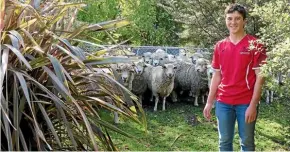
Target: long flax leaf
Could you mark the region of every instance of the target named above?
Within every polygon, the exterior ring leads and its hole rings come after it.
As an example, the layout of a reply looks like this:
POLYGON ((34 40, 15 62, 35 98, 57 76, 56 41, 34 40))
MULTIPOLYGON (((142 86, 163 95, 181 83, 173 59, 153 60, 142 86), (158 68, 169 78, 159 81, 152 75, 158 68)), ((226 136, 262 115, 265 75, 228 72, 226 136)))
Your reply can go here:
POLYGON ((9 36, 11 40, 12 46, 19 50, 20 48, 20 43, 18 39, 18 38, 11 34, 8 34, 8 36, 9 36))
POLYGON ((26 151, 28 151, 27 143, 26 142, 22 132, 20 128, 19 131, 20 140, 22 144, 23 149, 26 151))
MULTIPOLYGON (((19 140, 20 136, 19 135, 19 121, 20 123, 19 118, 19 98, 18 100, 19 96, 18 89, 13 89, 13 117, 14 123, 13 123, 16 128, 14 135, 15 142, 16 146, 16 150, 20 151, 20 147, 19 140)), ((13 88, 18 88, 18 82, 16 77, 14 74, 13 84, 13 88)))
POLYGON ((2 88, 4 80, 4 76, 5 76, 7 70, 8 62, 9 50, 7 49, 3 49, 3 55, 2 53, 2 49, 0 52, 1 57, 0 60, 1 58, 0 73, 0 98, 2 95, 2 88))
POLYGON ((136 139, 134 136, 120 129, 114 125, 111 124, 107 122, 97 118, 91 118, 93 122, 94 122, 103 126, 106 128, 107 128, 114 131, 115 132, 116 132, 130 138, 136 139))
POLYGON ((16 37, 19 41, 19 42, 23 48, 25 48, 25 44, 23 39, 21 35, 16 31, 15 30, 11 30, 10 32, 9 30, 9 33, 16 37))
POLYGON ((75 48, 75 47, 70 44, 67 40, 59 37, 55 35, 53 36, 56 38, 68 48, 72 53, 74 55, 78 57, 78 59, 83 60, 86 58, 77 51, 81 51, 76 49, 75 48))
POLYGON ((54 57, 50 55, 48 55, 49 58, 52 64, 57 77, 61 80, 60 81, 64 83, 64 87, 65 85, 68 90, 68 86, 64 75, 62 71, 63 68, 62 67, 58 60, 54 57))
POLYGON ((56 44, 55 46, 71 57, 76 61, 79 65, 84 67, 84 63, 76 56, 74 55, 66 49, 61 46, 56 44))
MULTIPOLYGON (((12 126, 12 124, 7 114, 8 113, 9 113, 8 105, 8 101, 6 101, 2 93, 1 108, 2 107, 1 109, 2 113, 2 118, 1 118, 4 124, 4 128, 3 132, 5 133, 6 137, 6 138, 8 149, 9 150, 11 151, 13 149, 12 146, 12 136, 9 124, 9 122, 12 126)), ((13 127, 14 129, 14 126, 13 127)))
POLYGON ((43 134, 39 127, 37 120, 36 122, 36 117, 34 112, 33 111, 30 98, 28 89, 27 84, 23 76, 20 72, 15 72, 16 75, 19 81, 22 88, 22 90, 26 98, 26 100, 29 106, 32 116, 33 116, 34 124, 36 128, 35 128, 38 135, 38 137, 40 137, 49 147, 49 144, 47 143, 43 134))
POLYGON ((47 113, 43 106, 39 103, 37 103, 39 108, 40 108, 40 110, 44 117, 46 122, 47 122, 47 124, 49 128, 54 136, 56 141, 59 145, 61 148, 61 144, 62 145, 58 136, 54 127, 53 126, 51 121, 50 118, 49 118, 47 113))
POLYGON ((32 68, 28 62, 21 53, 21 52, 14 47, 10 45, 6 44, 3 45, 5 46, 11 50, 14 54, 16 54, 19 59, 24 63, 29 70, 32 70, 32 68))
POLYGON ((86 125, 86 127, 89 133, 90 139, 91 137, 91 143, 92 141, 95 150, 98 150, 98 147, 94 139, 94 135, 92 131, 92 129, 88 120, 86 117, 86 116, 82 109, 79 105, 64 86, 55 75, 55 74, 52 73, 47 67, 43 67, 43 68, 48 74, 52 79, 58 86, 61 90, 60 91, 65 94, 64 98, 67 98, 67 100, 72 101, 75 105, 80 113, 86 125))
POLYGON ((45 53, 44 52, 39 45, 35 40, 31 34, 26 30, 23 28, 19 29, 23 32, 24 32, 24 33, 29 39, 32 43, 34 47, 33 48, 41 54, 45 53))

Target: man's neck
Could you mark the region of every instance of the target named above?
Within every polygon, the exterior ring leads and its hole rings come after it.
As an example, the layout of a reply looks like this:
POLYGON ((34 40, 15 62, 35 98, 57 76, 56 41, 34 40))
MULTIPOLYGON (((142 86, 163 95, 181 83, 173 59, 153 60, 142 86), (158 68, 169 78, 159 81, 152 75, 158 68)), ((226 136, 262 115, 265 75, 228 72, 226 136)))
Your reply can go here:
POLYGON ((229 38, 232 43, 236 44, 240 42, 244 37, 245 35, 246 37, 246 32, 243 31, 243 32, 238 33, 234 34, 230 34, 229 38))

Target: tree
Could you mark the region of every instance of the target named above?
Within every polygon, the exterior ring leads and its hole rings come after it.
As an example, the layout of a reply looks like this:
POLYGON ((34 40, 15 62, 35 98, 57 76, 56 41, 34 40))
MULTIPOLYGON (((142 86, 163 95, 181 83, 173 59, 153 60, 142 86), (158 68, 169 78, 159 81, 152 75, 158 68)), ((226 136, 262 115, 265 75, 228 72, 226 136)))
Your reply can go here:
MULTIPOLYGON (((218 1, 205 0, 201 1, 201 0, 190 1, 176 0, 169 0, 167 1, 163 0, 158 4, 166 10, 173 16, 174 20, 179 22, 183 24, 185 28, 182 35, 183 43, 188 44, 206 47, 211 47, 219 40, 223 38, 228 35, 228 32, 225 25, 224 11, 227 5, 235 1, 230 0, 218 1)), ((259 24, 253 16, 248 16, 247 20, 248 24, 247 24, 246 28, 246 32, 254 35, 258 32, 258 28, 259 24)), ((248 0, 242 1, 236 1, 246 6, 248 11, 251 11, 254 5, 252 1, 248 0)))
POLYGON ((119 29, 115 31, 110 31, 107 33, 102 33, 98 35, 89 35, 98 39, 105 39, 108 40, 102 43, 111 44, 115 42, 120 42, 125 40, 130 39, 127 44, 140 45, 179 45, 179 38, 178 33, 181 32, 181 24, 173 21, 172 16, 161 7, 157 5, 156 0, 118 0, 94 1, 88 0, 89 5, 85 10, 78 15, 78 19, 86 22, 93 23, 99 21, 101 19, 106 20, 120 18, 127 18, 131 24, 125 28, 119 29), (95 11, 105 12, 99 15, 103 16, 96 18, 95 11), (111 37, 107 35, 110 33, 111 37), (113 37, 114 41, 111 41, 113 37))
POLYGON ((258 34, 257 34, 260 38, 262 42, 266 45, 268 58, 267 63, 263 68, 263 71, 268 80, 266 84, 267 87, 273 90, 276 90, 276 92, 286 99, 289 98, 290 92, 289 90, 290 86, 290 42, 290 27, 288 26, 290 23, 290 7, 288 2, 283 0, 279 0, 277 1, 272 1, 268 2, 261 6, 256 5, 251 15, 257 17, 261 23, 258 34), (277 83, 277 76, 281 74, 283 85, 277 83))

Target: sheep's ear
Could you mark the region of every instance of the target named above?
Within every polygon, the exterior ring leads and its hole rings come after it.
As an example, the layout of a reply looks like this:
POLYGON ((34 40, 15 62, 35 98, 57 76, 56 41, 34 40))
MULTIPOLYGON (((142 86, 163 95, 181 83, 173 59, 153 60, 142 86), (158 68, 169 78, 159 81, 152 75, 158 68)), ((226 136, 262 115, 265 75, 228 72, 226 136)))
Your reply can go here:
POLYGON ((145 65, 144 63, 143 67, 147 67, 146 63, 145 65))
POLYGON ((166 69, 166 66, 165 65, 161 66, 164 68, 162 69, 166 69))

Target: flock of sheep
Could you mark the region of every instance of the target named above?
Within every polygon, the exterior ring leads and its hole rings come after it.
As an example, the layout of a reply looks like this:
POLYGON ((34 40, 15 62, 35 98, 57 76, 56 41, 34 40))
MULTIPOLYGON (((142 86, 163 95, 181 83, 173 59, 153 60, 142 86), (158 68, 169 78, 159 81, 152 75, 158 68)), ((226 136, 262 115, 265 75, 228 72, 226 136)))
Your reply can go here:
POLYGON ((142 58, 138 59, 138 60, 131 63, 120 63, 111 65, 111 68, 117 71, 121 78, 121 80, 125 87, 137 96, 139 97, 139 102, 142 104, 143 97, 144 93, 148 90, 151 92, 151 96, 150 101, 152 101, 155 96, 155 102, 154 111, 157 111, 157 107, 160 99, 162 100, 162 110, 165 110, 166 103, 166 99, 170 96, 173 102, 178 101, 180 95, 186 93, 193 101, 195 106, 198 106, 200 100, 204 104, 206 99, 205 98, 209 90, 209 86, 213 70, 210 65, 209 59, 210 61, 209 53, 204 53, 202 52, 189 55, 183 50, 178 54, 180 55, 176 56, 166 53, 163 49, 158 49, 153 53, 147 52, 143 54, 142 58))
MULTIPOLYGON (((153 102, 155 96, 155 102, 154 111, 157 111, 157 107, 160 99, 162 100, 162 110, 166 110, 166 101, 169 96, 173 102, 177 102, 183 94, 193 102, 194 106, 198 106, 200 102, 204 104, 206 100, 207 93, 209 92, 209 87, 213 72, 214 72, 210 64, 211 58, 211 53, 207 52, 199 52, 192 54, 188 54, 182 49, 177 57, 167 53, 161 49, 157 49, 154 53, 148 52, 144 53, 138 60, 132 60, 127 56, 117 56, 127 58, 131 61, 128 63, 111 64, 111 68, 115 70, 121 79, 120 80, 125 87, 137 96, 141 105, 144 100, 144 94, 149 91, 151 95, 149 101, 153 102)), ((266 102, 269 103, 273 100, 273 91, 266 89, 266 102)), ((104 57, 109 57, 109 54, 105 54, 104 57)))

